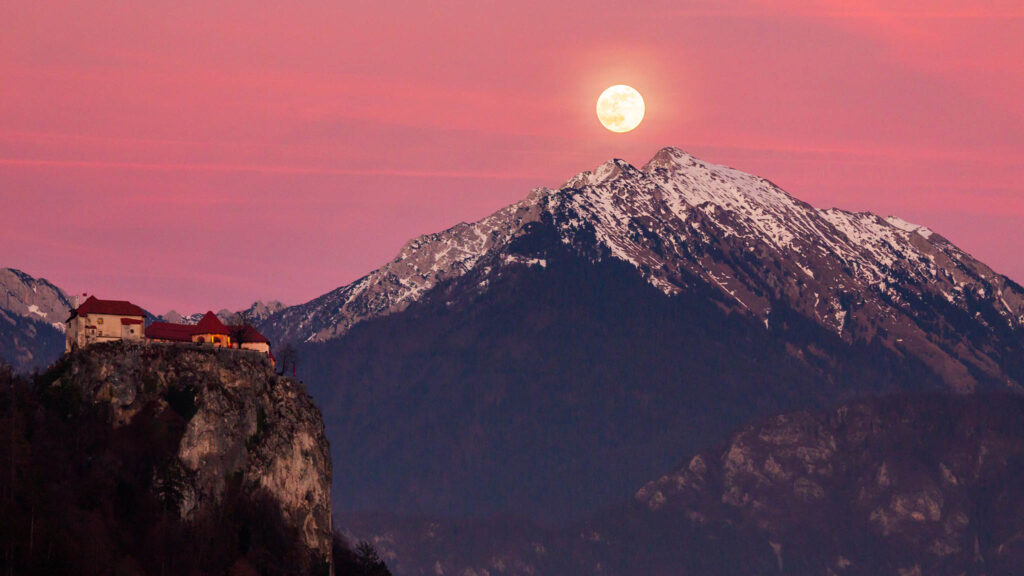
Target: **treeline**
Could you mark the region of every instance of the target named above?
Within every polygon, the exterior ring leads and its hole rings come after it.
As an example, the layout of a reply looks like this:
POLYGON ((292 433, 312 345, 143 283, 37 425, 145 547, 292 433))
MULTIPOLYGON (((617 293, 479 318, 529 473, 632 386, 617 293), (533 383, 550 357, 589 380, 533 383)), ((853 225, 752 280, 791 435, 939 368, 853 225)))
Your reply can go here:
MULTIPOLYGON (((127 425, 114 430, 109 424, 101 406, 83 402, 80 391, 53 381, 53 376, 18 377, 5 364, 0 369, 0 575, 189 575, 226 574, 231 576, 308 574, 325 576, 330 570, 329 561, 305 547, 297 527, 287 524, 274 500, 262 493, 243 490, 240 478, 230 478, 222 500, 186 522, 179 516, 179 505, 191 497, 175 455, 189 415, 173 410, 146 410, 127 425)), ((337 576, 385 575, 390 573, 371 546, 363 543, 353 549, 336 534, 334 548, 337 576)))

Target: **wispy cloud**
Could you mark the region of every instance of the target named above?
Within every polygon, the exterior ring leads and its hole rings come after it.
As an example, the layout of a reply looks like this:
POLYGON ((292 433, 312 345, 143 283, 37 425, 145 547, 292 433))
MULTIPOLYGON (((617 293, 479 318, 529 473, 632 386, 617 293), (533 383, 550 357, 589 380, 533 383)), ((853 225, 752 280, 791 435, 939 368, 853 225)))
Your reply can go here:
POLYGON ((254 173, 304 175, 373 176, 388 176, 426 178, 471 179, 528 180, 536 178, 522 173, 477 171, 395 169, 385 168, 334 168, 303 166, 249 164, 195 164, 173 163, 122 162, 110 161, 43 159, 0 157, 0 166, 31 168, 45 168, 56 167, 99 170, 122 170, 168 172, 199 172, 254 173))

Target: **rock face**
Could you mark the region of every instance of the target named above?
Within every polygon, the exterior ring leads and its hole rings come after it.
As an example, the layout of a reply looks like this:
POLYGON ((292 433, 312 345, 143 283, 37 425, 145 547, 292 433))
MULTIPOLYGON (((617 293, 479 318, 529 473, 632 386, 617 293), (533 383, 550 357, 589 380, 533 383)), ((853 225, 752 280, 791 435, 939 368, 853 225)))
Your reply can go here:
POLYGON ((0 308, 11 313, 45 322, 59 330, 63 330, 63 323, 72 307, 67 295, 59 288, 45 279, 33 277, 17 269, 3 268, 0 272, 0 308))
POLYGON ((0 359, 12 365, 16 370, 24 372, 49 366, 63 352, 64 322, 68 315, 71 305, 65 293, 45 279, 37 279, 17 269, 5 268, 0 270, 0 359))
POLYGON ((800 576, 1015 575, 1024 563, 1024 398, 1016 395, 916 395, 859 400, 830 411, 788 413, 741 428, 720 449, 689 456, 683 466, 639 488, 632 501, 559 530, 508 519, 394 518, 364 514, 342 519, 351 538, 371 540, 400 575, 455 574, 613 574, 624 576, 699 574, 706 576, 769 574, 800 576))
POLYGON ((189 519, 218 501, 229 482, 240 481, 243 490, 266 493, 276 501, 284 518, 299 529, 307 546, 323 555, 330 555, 331 537, 330 491, 331 463, 320 413, 299 383, 276 375, 263 355, 233 350, 218 350, 172 345, 117 342, 92 346, 68 356, 55 367, 53 386, 71 385, 81 389, 85 401, 109 407, 109 420, 115 428, 165 410, 173 410, 188 420, 174 462, 164 477, 155 479, 161 491, 170 494, 183 519, 189 519))
POLYGON ((828 413, 795 413, 773 417, 762 423, 745 427, 720 451, 695 456, 682 468, 642 487, 635 500, 650 511, 648 518, 669 519, 695 527, 738 526, 751 538, 770 544, 782 573, 887 574, 1012 574, 1024 561, 1024 482, 1024 401, 1018 397, 988 396, 980 397, 908 396, 855 402, 828 413))

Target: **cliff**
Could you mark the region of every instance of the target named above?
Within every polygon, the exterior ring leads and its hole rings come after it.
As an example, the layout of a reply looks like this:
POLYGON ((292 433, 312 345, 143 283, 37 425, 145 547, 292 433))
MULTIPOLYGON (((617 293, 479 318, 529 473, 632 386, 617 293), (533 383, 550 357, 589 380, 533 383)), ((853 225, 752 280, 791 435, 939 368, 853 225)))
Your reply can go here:
POLYGON ((330 488, 332 470, 321 415, 299 382, 275 374, 266 357, 258 353, 161 344, 118 342, 94 345, 66 356, 33 383, 6 375, 0 419, 11 432, 9 451, 6 441, 0 459, 13 470, 0 484, 4 499, 2 514, 14 554, 12 564, 32 573, 113 573, 188 572, 192 571, 276 574, 327 574, 332 545, 330 488))
POLYGON ((169 476, 158 480, 160 486, 172 487, 181 496, 177 507, 185 520, 220 497, 231 477, 240 476, 243 486, 253 490, 264 490, 278 502, 285 518, 300 527, 306 545, 325 554, 330 550, 331 532, 330 501, 331 463, 320 413, 304 390, 295 381, 276 375, 263 355, 234 351, 120 342, 92 347, 68 357, 56 368, 54 385, 71 384, 81 389, 85 401, 103 405, 109 410, 109 421, 114 427, 126 425, 145 410, 174 410, 188 420, 169 476))

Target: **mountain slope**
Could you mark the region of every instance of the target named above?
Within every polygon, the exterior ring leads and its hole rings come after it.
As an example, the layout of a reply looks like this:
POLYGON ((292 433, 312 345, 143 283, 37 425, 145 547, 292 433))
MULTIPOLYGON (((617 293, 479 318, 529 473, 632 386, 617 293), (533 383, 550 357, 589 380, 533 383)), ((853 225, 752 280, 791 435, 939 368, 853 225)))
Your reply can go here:
POLYGON ((689 457, 682 467, 642 486, 631 504, 617 506, 558 531, 503 517, 473 521, 441 518, 399 518, 365 514, 342 516, 350 537, 374 541, 399 575, 503 573, 511 576, 533 574, 704 575, 781 574, 796 575, 1017 574, 1024 559, 1024 485, 1018 479, 1024 471, 1024 400, 1018 396, 980 394, 976 396, 922 395, 859 400, 830 411, 789 413, 744 426, 718 448, 689 457))
POLYGON ((72 306, 66 294, 47 280, 35 278, 17 269, 5 268, 0 270, 0 360, 11 364, 16 370, 25 372, 47 367, 64 352, 64 322, 72 306))
POLYGON ((857 395, 922 390, 1018 390, 1024 378, 1024 341, 1020 323, 1021 289, 934 233, 899 220, 809 207, 763 179, 699 161, 674 149, 664 149, 641 170, 617 160, 575 177, 558 190, 541 190, 475 224, 466 224, 410 242, 396 259, 361 280, 308 303, 276 313, 262 326, 266 333, 302 341, 300 371, 323 409, 334 456, 345 471, 334 485, 338 510, 373 509, 430 514, 518 513, 550 521, 578 516, 619 498, 671 465, 675 455, 706 449, 749 419, 796 408, 828 407, 857 395))

